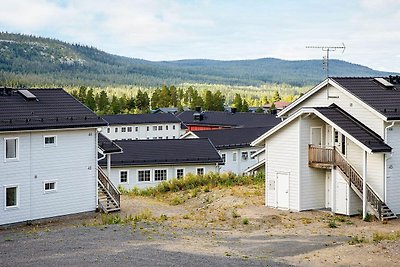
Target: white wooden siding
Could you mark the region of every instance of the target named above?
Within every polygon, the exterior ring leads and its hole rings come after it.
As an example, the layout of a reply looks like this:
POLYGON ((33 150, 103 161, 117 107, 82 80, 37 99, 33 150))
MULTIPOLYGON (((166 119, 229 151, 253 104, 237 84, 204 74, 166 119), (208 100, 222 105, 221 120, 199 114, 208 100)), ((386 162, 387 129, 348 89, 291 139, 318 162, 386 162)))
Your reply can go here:
POLYGON ((204 168, 204 173, 215 172, 219 172, 215 164, 200 164, 198 165, 185 165, 147 166, 139 166, 131 167, 133 166, 119 167, 111 167, 111 173, 110 178, 112 182, 116 187, 121 186, 127 189, 131 189, 135 187, 141 188, 145 188, 157 185, 161 181, 154 181, 154 170, 160 170, 167 169, 167 180, 172 180, 170 179, 176 178, 176 169, 184 169, 184 175, 191 173, 196 175, 197 168, 204 168), (138 170, 150 170, 151 174, 151 178, 150 182, 138 182, 138 170), (120 183, 120 170, 128 170, 128 183, 120 183))
POLYGON ((374 131, 378 134, 383 138, 384 134, 384 124, 382 120, 378 116, 367 109, 360 104, 354 99, 351 98, 336 88, 328 84, 328 87, 323 88, 298 105, 297 107, 290 111, 287 115, 292 114, 302 107, 315 107, 328 106, 333 103, 340 107, 363 123, 374 131), (328 99, 328 95, 330 96, 328 99))
MULTIPOLYGON (((97 153, 96 134, 95 129, 85 130, 66 130, 39 132, 7 134, 6 136, 18 136, 20 140, 20 159, 16 162, 0 163, 2 172, 1 180, 1 187, 10 184, 19 184, 19 207, 15 209, 4 210, 4 190, 0 190, 0 224, 4 224, 70 214, 95 210, 97 205, 96 162, 97 153), (44 147, 43 135, 57 135, 57 146, 44 147), (57 192, 44 193, 44 181, 57 181, 57 192)), ((1 134, 0 154, 3 158, 3 142, 5 135, 1 134)))
POLYGON ((397 214, 400 214, 400 124, 396 122, 395 126, 388 131, 388 143, 392 148, 392 154, 388 153, 387 156, 387 166, 386 189, 386 202, 390 209, 397 214))
POLYGON ((324 208, 325 206, 325 195, 326 191, 325 189, 326 171, 322 169, 310 168, 308 165, 308 145, 310 144, 311 130, 312 127, 322 127, 322 145, 326 144, 325 143, 325 137, 326 133, 324 125, 326 123, 317 118, 312 119, 308 117, 304 119, 300 119, 300 189, 300 210, 304 210, 324 208))
POLYGON ((218 151, 220 155, 225 154, 226 156, 226 160, 225 164, 221 166, 220 172, 231 172, 235 173, 239 175, 244 174, 245 170, 252 166, 258 162, 258 160, 250 157, 250 153, 253 151, 256 151, 260 148, 256 147, 243 147, 245 148, 229 149, 219 149, 218 151), (241 152, 247 152, 248 156, 247 160, 242 160, 241 152), (233 153, 237 153, 237 157, 235 163, 233 160, 233 153))
POLYGON ((299 120, 295 120, 290 124, 281 129, 279 132, 269 137, 266 143, 266 162, 265 166, 266 170, 266 206, 276 207, 276 190, 272 190, 269 185, 275 181, 277 173, 289 173, 289 209, 294 210, 299 210, 299 164, 299 120))

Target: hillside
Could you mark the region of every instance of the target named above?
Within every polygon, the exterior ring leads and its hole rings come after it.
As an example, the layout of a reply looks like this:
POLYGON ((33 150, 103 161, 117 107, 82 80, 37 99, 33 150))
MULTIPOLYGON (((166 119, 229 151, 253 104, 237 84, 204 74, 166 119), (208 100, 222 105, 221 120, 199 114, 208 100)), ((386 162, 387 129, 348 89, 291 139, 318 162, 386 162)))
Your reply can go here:
MULTIPOLYGON (((0 84, 16 86, 52 85, 63 86, 74 86, 78 85, 99 86, 135 85, 149 87, 167 84, 197 83, 254 86, 258 86, 268 83, 286 83, 291 85, 300 86, 315 84, 324 78, 320 60, 311 60, 289 61, 272 58, 226 61, 196 59, 192 60, 167 61, 157 62, 112 55, 92 47, 67 43, 52 39, 18 34, 0 33, 0 84)), ((388 75, 388 73, 373 70, 367 67, 333 59, 330 63, 332 76, 375 76, 388 75)))

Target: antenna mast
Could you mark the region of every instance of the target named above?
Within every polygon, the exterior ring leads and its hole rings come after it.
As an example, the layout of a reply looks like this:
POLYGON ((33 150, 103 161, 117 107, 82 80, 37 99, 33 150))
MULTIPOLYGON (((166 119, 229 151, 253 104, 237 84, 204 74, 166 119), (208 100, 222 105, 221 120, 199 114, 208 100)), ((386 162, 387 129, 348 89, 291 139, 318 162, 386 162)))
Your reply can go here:
POLYGON ((342 45, 343 46, 306 46, 306 48, 321 49, 326 52, 326 56, 323 57, 323 69, 326 70, 326 77, 329 78, 329 52, 334 51, 335 51, 338 49, 342 49, 342 55, 344 52, 346 47, 345 46, 343 42, 342 45))

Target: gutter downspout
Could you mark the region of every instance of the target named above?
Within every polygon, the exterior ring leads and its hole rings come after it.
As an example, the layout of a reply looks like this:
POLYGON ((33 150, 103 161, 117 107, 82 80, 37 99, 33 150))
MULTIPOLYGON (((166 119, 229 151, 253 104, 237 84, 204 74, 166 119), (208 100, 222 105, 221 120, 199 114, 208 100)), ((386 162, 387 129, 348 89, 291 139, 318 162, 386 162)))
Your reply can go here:
MULTIPOLYGON (((384 202, 386 202, 387 188, 387 161, 392 158, 393 154, 393 152, 391 152, 389 157, 385 156, 387 155, 385 152, 384 157, 384 170, 383 189, 384 187, 383 196, 384 202)), ((384 140, 387 145, 388 141, 388 130, 394 126, 395 122, 393 121, 391 125, 389 125, 386 127, 385 128, 384 136, 384 140)))

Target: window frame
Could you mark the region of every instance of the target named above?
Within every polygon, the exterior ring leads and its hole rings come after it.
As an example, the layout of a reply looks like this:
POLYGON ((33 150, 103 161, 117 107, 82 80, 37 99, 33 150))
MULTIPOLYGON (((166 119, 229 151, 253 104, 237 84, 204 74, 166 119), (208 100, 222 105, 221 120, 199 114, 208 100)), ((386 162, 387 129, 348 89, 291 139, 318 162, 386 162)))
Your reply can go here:
POLYGON ((118 127, 115 127, 114 129, 114 133, 118 133, 118 127))
POLYGON ((167 181, 168 179, 168 170, 166 169, 154 169, 153 174, 153 178, 154 182, 158 182, 167 181), (161 174, 161 172, 165 172, 165 179, 157 179, 157 173, 155 172, 160 172, 160 176, 161 174))
POLYGON ((126 127, 121 127, 121 132, 124 133, 127 131, 126 127))
POLYGON ((157 129, 157 126, 153 126, 152 130, 153 128, 153 131, 157 131, 158 127, 157 129))
POLYGON ((57 146, 57 135, 46 135, 44 136, 43 137, 43 143, 44 147, 53 147, 57 146), (50 143, 46 144, 46 138, 54 138, 54 143, 50 143))
POLYGON ((224 163, 226 163, 226 153, 221 153, 221 157, 224 163))
POLYGON ((3 186, 4 190, 4 210, 9 210, 19 208, 19 185, 17 184, 9 184, 11 185, 7 185, 3 186), (15 200, 16 205, 11 206, 7 206, 7 189, 9 188, 16 188, 16 202, 15 200))
POLYGON ((178 168, 175 170, 176 178, 176 179, 180 179, 184 178, 185 174, 185 168, 178 168), (178 171, 182 171, 182 175, 180 176, 178 175, 178 171))
POLYGON ((129 170, 125 169, 121 169, 123 170, 119 170, 119 184, 129 184, 129 170), (121 174, 124 172, 126 172, 126 182, 122 182, 121 179, 122 179, 121 174))
POLYGON ((232 155, 232 160, 233 162, 237 162, 237 152, 233 152, 232 155))
POLYGON ((205 168, 203 167, 197 167, 196 170, 196 175, 198 175, 201 176, 199 175, 203 176, 205 173, 205 168), (202 170, 201 172, 203 173, 201 174, 199 172, 199 170, 202 170))
POLYGON ((249 158, 249 152, 247 151, 242 151, 241 154, 241 160, 243 161, 247 161, 249 158))
POLYGON ((151 169, 141 169, 137 170, 137 182, 140 183, 148 183, 152 181, 151 173, 151 169), (139 173, 142 172, 148 172, 149 174, 149 180, 147 181, 142 181, 138 180, 140 179, 139 173))
POLYGON ((132 132, 133 131, 133 127, 132 126, 128 126, 127 128, 127 132, 132 132))
POLYGON ((8 162, 17 161, 19 160, 19 137, 7 137, 5 138, 4 139, 4 162, 8 162), (16 147, 15 156, 17 157, 11 158, 7 158, 7 141, 10 140, 15 140, 16 142, 16 147))
POLYGON ((161 125, 158 126, 158 131, 162 131, 163 130, 163 126, 161 125))
POLYGON ((57 183, 58 185, 57 180, 47 180, 43 181, 43 193, 45 194, 57 192, 58 186, 57 187, 57 183), (54 183, 54 189, 47 189, 46 191, 46 184, 51 184, 49 183, 54 183))

